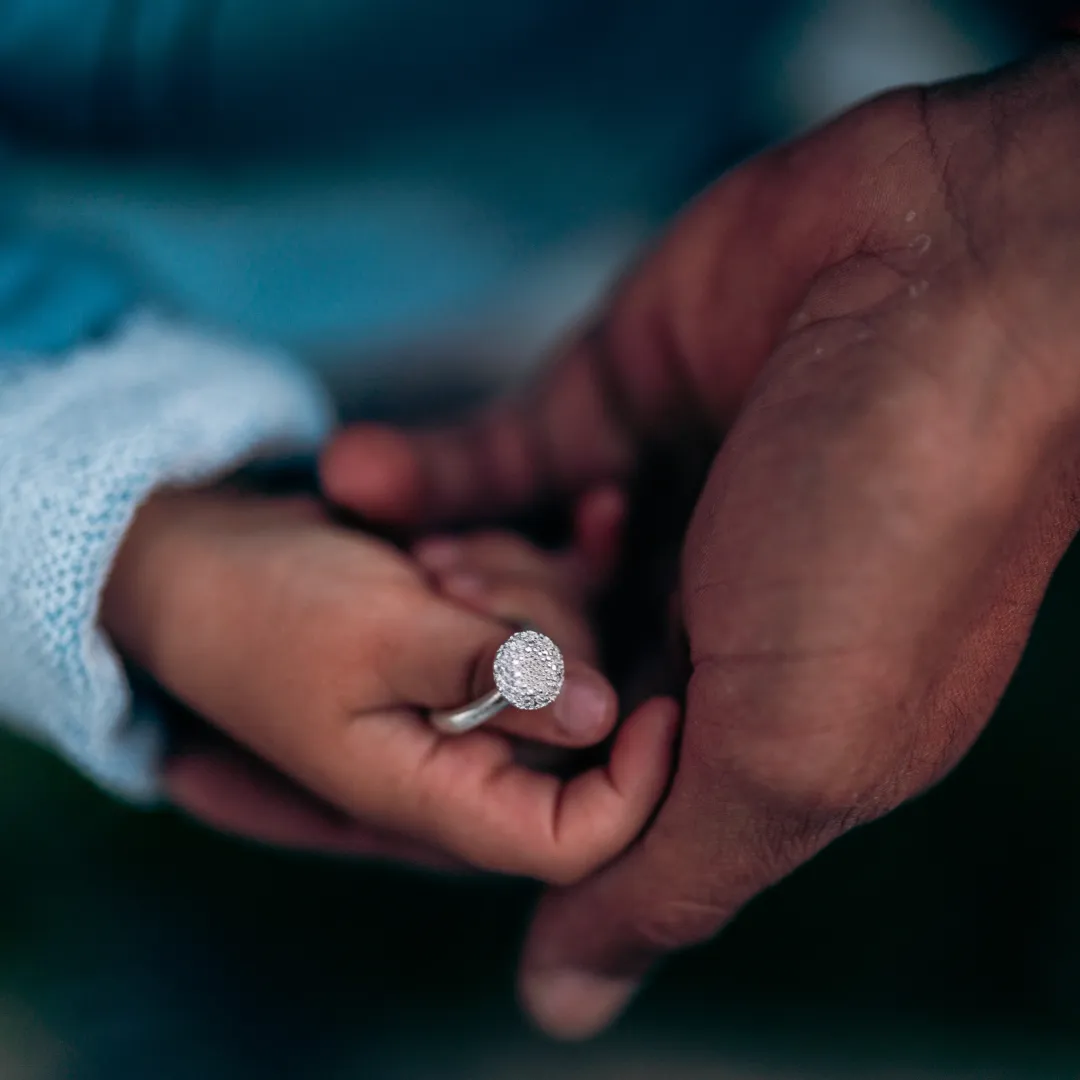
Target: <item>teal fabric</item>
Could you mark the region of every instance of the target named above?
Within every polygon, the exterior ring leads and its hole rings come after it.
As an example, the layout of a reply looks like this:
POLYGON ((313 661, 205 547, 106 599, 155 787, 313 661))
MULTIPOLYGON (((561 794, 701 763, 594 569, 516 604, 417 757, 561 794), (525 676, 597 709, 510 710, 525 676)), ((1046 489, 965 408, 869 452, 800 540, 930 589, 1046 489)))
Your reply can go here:
POLYGON ((288 341, 345 340, 360 347, 392 341, 403 324, 438 323, 447 313, 478 305, 543 250, 583 230, 628 216, 656 218, 684 193, 706 163, 747 138, 751 114, 744 106, 754 45, 783 4, 770 0, 753 7, 702 0, 525 0, 521 3, 347 0, 8 0, 0 5, 0 119, 10 149, 0 201, 12 218, 0 239, 0 258, 17 268, 34 231, 50 234, 49 288, 36 299, 42 314, 23 326, 0 316, 0 346, 59 348, 114 318, 136 295, 149 295, 242 331, 288 341))

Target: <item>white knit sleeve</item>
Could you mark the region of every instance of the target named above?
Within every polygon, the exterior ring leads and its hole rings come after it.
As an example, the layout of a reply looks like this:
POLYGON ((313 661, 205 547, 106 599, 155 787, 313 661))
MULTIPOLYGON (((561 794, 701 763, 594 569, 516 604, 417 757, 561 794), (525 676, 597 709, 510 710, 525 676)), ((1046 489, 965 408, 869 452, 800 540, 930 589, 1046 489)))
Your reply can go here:
POLYGON ((101 784, 127 798, 153 799, 162 738, 159 722, 134 700, 122 666, 98 624, 99 598, 113 558, 140 501, 161 484, 207 481, 254 459, 314 450, 328 430, 332 415, 324 392, 310 374, 273 350, 241 346, 150 314, 129 318, 109 340, 81 347, 61 357, 0 356, 0 720, 55 748, 101 784))

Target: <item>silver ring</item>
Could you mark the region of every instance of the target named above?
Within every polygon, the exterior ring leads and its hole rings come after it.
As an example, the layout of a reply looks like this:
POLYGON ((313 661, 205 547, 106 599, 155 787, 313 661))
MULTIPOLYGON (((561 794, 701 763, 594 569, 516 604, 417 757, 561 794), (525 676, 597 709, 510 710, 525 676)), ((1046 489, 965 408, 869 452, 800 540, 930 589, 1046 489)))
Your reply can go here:
POLYGON ((509 706, 525 710, 541 709, 554 702, 561 690, 564 677, 564 660, 558 646, 547 636, 533 629, 525 629, 512 634, 500 647, 494 660, 493 671, 496 688, 488 694, 461 708, 446 710, 432 710, 429 720, 437 730, 445 734, 462 734, 478 727, 509 706))

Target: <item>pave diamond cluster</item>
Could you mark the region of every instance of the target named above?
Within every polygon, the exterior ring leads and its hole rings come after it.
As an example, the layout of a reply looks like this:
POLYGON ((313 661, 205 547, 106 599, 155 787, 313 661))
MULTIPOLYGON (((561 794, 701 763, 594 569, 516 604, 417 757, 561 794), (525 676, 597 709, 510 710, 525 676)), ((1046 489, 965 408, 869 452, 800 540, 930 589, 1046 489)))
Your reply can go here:
POLYGON ((514 633, 498 650, 494 663, 494 675, 497 688, 506 700, 519 709, 533 710, 545 707, 556 699, 562 687, 564 675, 564 662, 560 650, 550 638, 536 631, 527 630, 514 633))

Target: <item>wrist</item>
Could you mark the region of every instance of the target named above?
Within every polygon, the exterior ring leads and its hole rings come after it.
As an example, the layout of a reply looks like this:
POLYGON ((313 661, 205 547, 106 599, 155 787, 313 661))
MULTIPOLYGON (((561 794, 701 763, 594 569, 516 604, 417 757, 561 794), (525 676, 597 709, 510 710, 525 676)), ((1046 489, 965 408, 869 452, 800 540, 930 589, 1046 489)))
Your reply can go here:
POLYGON ((195 553, 190 527, 193 510, 208 497, 206 492, 159 491, 140 505, 117 552, 102 595, 99 615, 101 627, 122 654, 154 674, 158 673, 162 658, 168 649, 166 635, 172 608, 185 583, 199 580, 192 573, 191 563, 195 553))

